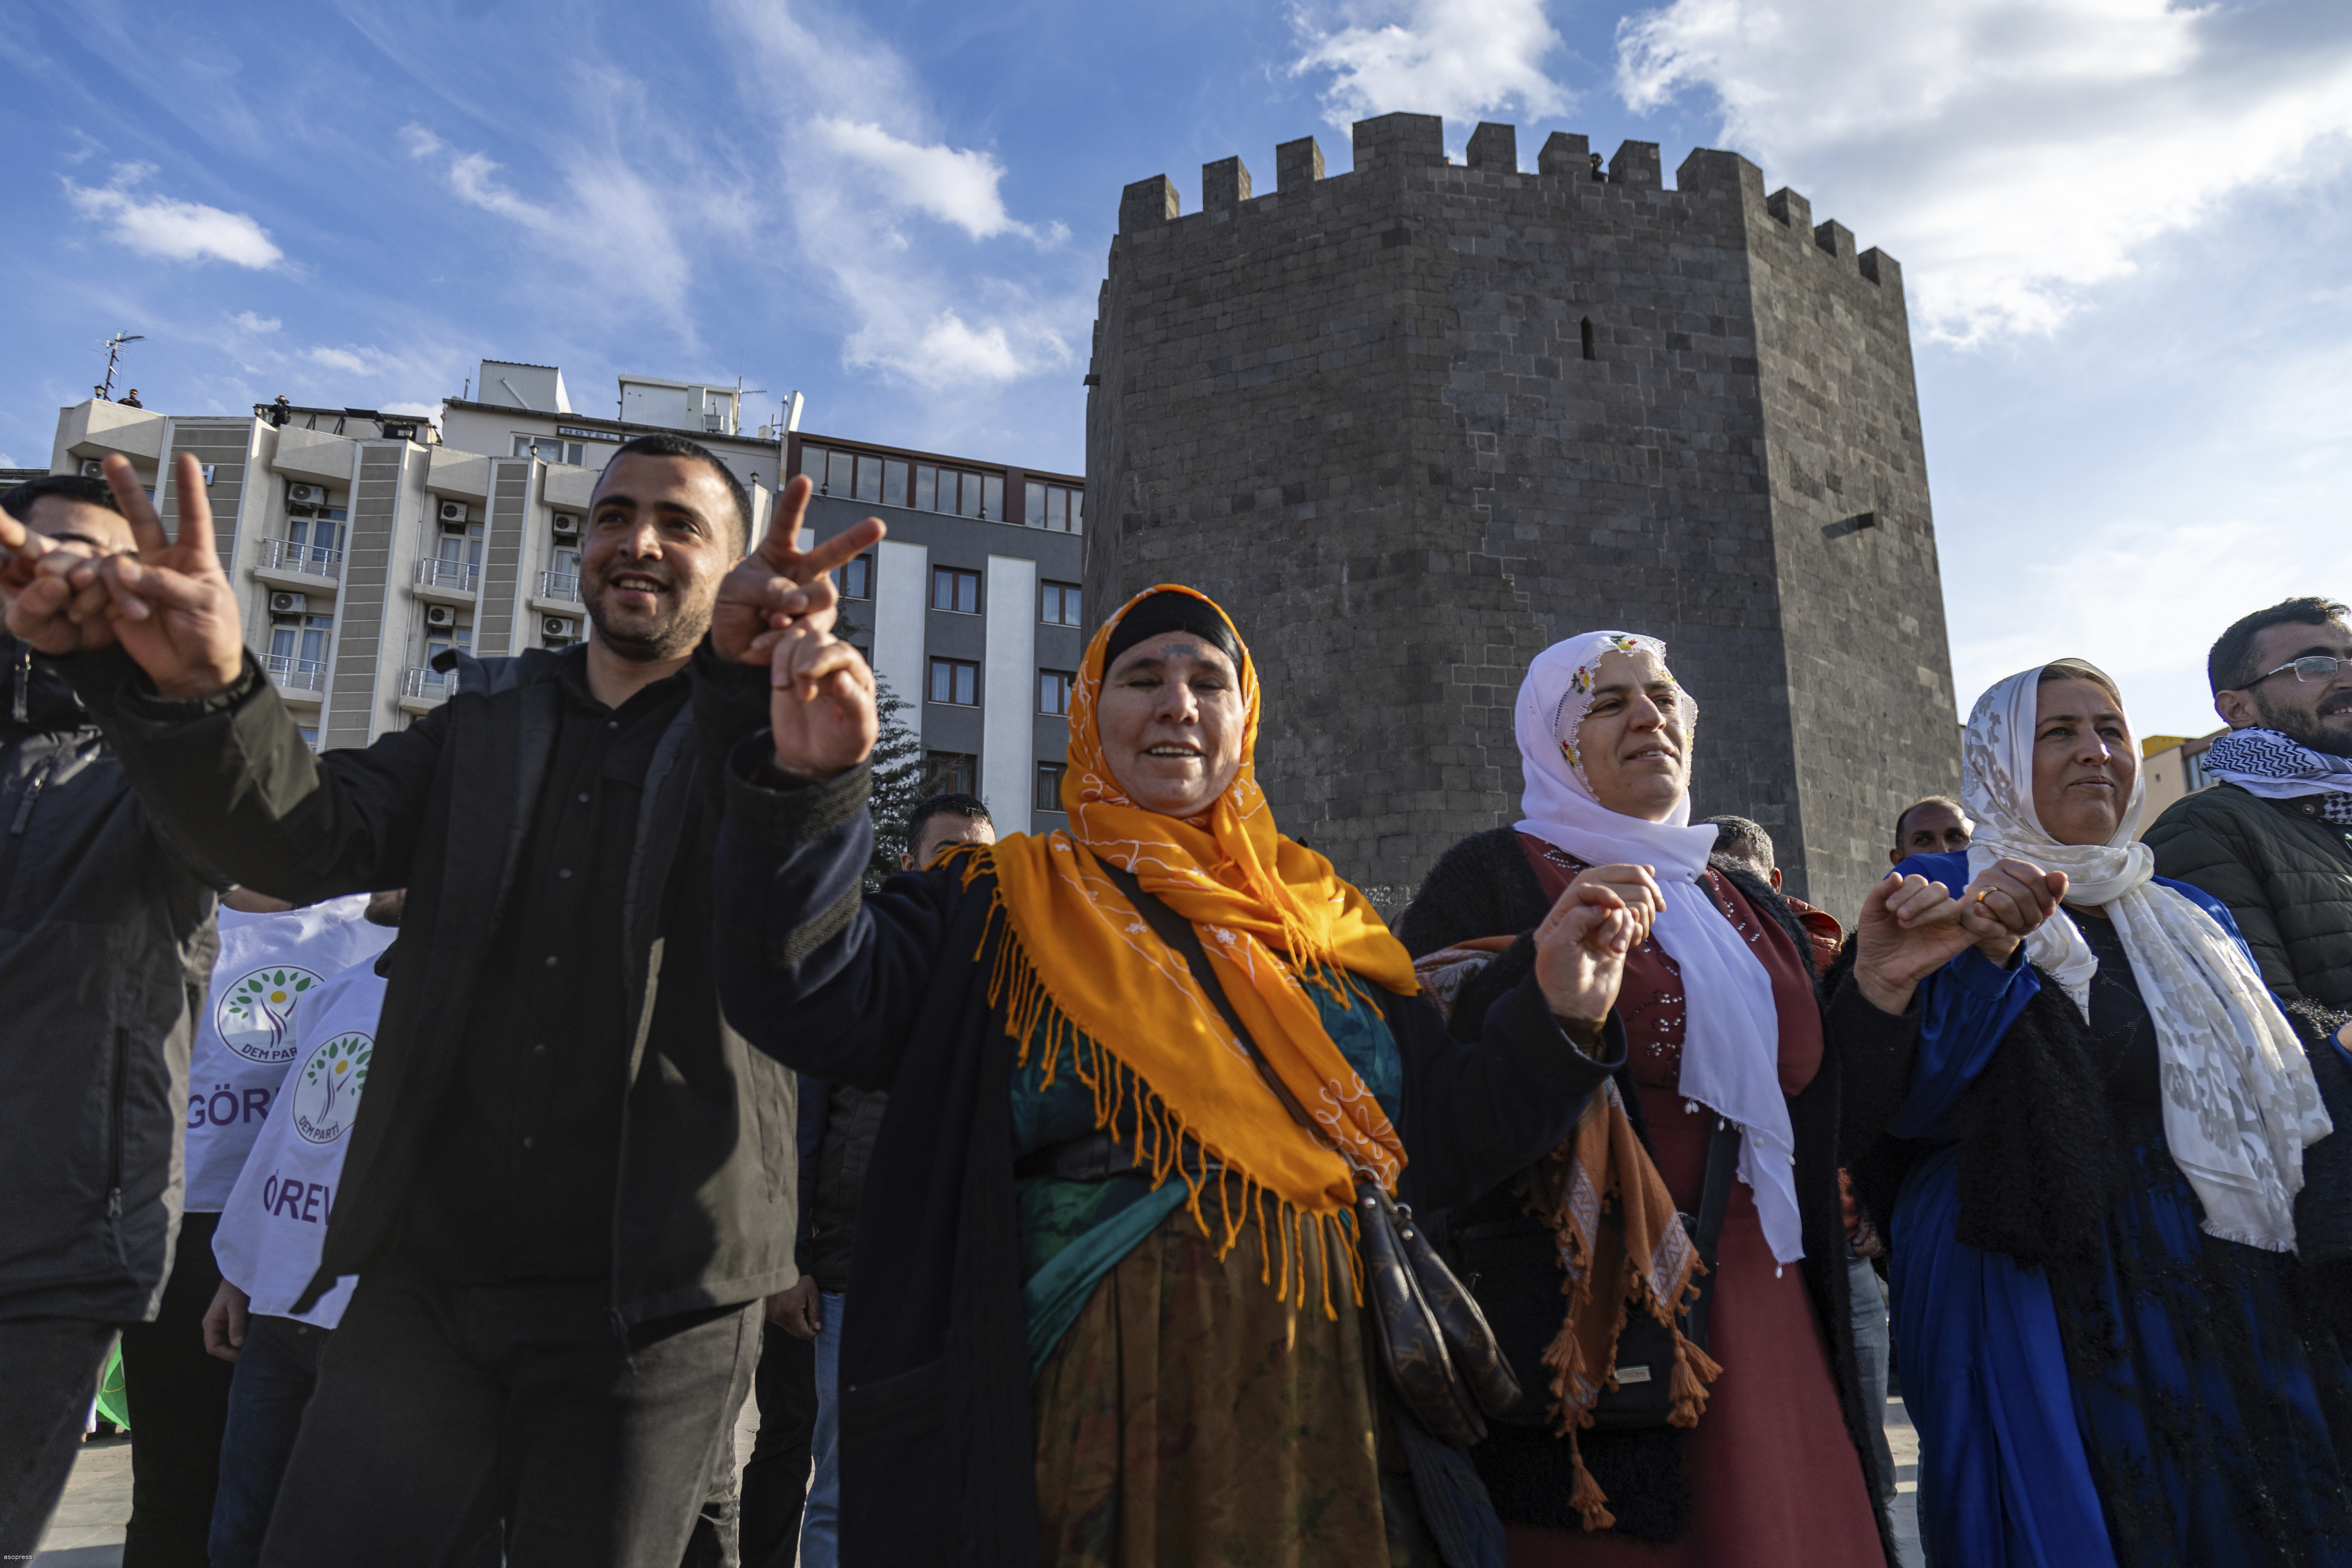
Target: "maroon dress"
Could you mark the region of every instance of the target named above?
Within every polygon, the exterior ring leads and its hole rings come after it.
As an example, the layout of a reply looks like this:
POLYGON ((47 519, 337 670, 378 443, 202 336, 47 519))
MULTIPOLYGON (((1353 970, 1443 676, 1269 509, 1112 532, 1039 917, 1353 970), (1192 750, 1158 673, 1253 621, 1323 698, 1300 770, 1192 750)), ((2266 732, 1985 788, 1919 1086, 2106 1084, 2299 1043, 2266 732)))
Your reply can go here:
MULTIPOLYGON (((1748 1185, 1734 1182, 1721 1235, 1710 1320, 1709 1352, 1724 1368, 1685 1453, 1694 1504, 1691 1527, 1674 1542, 1655 1546, 1619 1534, 1506 1524, 1507 1562, 1515 1568, 1884 1568, 1885 1561, 1861 1462, 1844 1425, 1824 1336, 1798 1267, 1775 1265, 1748 1185)), ((1677 1091, 1685 1012, 1678 964, 1652 940, 1628 956, 1618 1005, 1654 1162, 1679 1209, 1696 1212, 1708 1145, 1708 1113, 1690 1111, 1677 1091)), ((1811 1083, 1823 1058, 1823 1035, 1809 962, 1780 927, 1727 879, 1709 870, 1706 889, 1755 951, 1771 980, 1780 1026, 1779 1070, 1783 1093, 1793 1096, 1811 1083)), ((1584 865, 1554 846, 1520 835, 1547 897, 1555 900, 1584 865)))

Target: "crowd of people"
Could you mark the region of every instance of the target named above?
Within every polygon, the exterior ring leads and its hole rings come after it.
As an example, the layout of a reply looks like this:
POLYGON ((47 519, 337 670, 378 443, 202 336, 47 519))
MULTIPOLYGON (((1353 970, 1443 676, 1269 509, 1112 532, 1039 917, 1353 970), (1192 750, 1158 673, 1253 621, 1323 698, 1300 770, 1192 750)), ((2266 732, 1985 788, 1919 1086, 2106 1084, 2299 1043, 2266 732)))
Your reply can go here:
POLYGON ((0 1554, 31 1553, 64 1488, 105 1359, 121 1344, 135 1476, 125 1564, 1893 1564, 1890 1379, 1918 1428, 1918 1532, 1934 1568, 2352 1563, 2352 629, 2342 604, 2297 598, 2237 621, 2212 648, 2212 781, 2147 824, 2138 738, 2115 680, 2063 650, 1987 690, 1968 717, 1960 797, 1918 800, 1885 826, 1891 869, 1855 910, 1821 910, 1783 892, 1765 801, 1693 818, 1694 694, 1654 636, 1604 628, 1559 641, 1528 667, 1513 711, 1524 786, 1517 820, 1454 845, 1393 927, 1320 855, 1281 831, 1254 772, 1265 693, 1241 628, 1198 590, 1162 584, 1104 619, 1073 683, 1063 831, 1000 837, 979 799, 934 796, 905 826, 900 874, 872 887, 875 677, 834 629, 837 570, 883 536, 875 519, 803 550, 803 479, 755 542, 743 487, 699 445, 656 436, 625 444, 598 481, 582 549, 589 642, 461 666, 449 700, 373 745, 314 754, 247 648, 193 458, 179 458, 171 530, 122 460, 10 492, 0 529, 10 691, 0 730, 0 1554))

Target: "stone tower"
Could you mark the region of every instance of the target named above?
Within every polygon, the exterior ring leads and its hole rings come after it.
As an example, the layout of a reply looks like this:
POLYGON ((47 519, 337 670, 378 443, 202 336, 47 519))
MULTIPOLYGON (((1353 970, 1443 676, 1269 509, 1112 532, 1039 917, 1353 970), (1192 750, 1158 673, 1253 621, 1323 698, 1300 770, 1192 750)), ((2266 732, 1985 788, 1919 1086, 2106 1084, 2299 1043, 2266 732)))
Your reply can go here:
POLYGON ((1885 864, 1895 814, 1917 796, 1957 790, 1958 737, 1900 267, 1784 189, 1767 197, 1759 169, 1732 153, 1695 150, 1664 189, 1656 144, 1626 142, 1599 181, 1583 137, 1555 133, 1523 174, 1512 126, 1482 123, 1453 165, 1436 117, 1394 113, 1353 126, 1354 171, 1329 178, 1311 137, 1276 149, 1276 192, 1259 197, 1237 157, 1203 167, 1202 211, 1186 216, 1164 175, 1127 186, 1095 326, 1087 427, 1087 609, 1097 618, 1156 580, 1197 584, 1234 614, 1261 666, 1266 697, 1258 766, 1285 831, 1309 840, 1393 913, 1442 852, 1464 835, 1516 820, 1521 785, 1510 706, 1531 656, 1559 637, 1612 626, 1659 636, 1700 705, 1694 815, 1745 814, 1773 832, 1790 889, 1848 919, 1885 864))

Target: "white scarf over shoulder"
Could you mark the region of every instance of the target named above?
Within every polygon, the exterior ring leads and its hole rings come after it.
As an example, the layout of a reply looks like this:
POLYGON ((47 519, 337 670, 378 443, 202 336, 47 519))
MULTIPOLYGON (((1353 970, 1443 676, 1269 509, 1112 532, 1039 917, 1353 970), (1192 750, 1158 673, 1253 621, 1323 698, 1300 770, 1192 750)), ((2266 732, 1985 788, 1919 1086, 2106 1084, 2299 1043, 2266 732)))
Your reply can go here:
MULTIPOLYGON (((1535 658, 1518 693, 1514 718, 1524 777, 1522 832, 1556 846, 1589 864, 1639 864, 1652 866, 1666 901, 1652 937, 1679 965, 1687 1002, 1678 1092, 1737 1125, 1743 1134, 1737 1176, 1751 1189, 1768 1244, 1780 1265, 1802 1258, 1801 1219, 1793 1185, 1793 1131, 1779 1077, 1778 1016, 1768 972, 1700 883, 1716 839, 1714 826, 1691 826, 1686 794, 1665 822, 1653 822, 1611 811, 1594 797, 1575 749, 1578 727, 1590 706, 1599 661, 1610 652, 1650 651, 1665 663, 1663 642, 1621 632, 1592 632, 1556 644, 1535 658)), ((1685 693, 1685 746, 1695 727, 1696 706, 1685 693)))
MULTIPOLYGON (((2137 778, 2117 830, 2104 846, 2058 844, 2041 825, 2032 796, 2041 669, 2038 666, 2000 681, 1979 699, 1969 721, 1964 745, 1963 801, 1979 826, 1969 853, 1972 877, 2005 856, 2067 873, 2069 904, 2103 908, 2118 935, 2157 1028, 2166 1145, 2203 1205, 2203 1230, 2221 1239, 2277 1251, 2294 1247, 2294 1200, 2303 1184, 2303 1150, 2332 1131, 2305 1050, 2237 942, 2196 903, 2154 880, 2154 852, 2135 837, 2145 804, 2145 775, 2137 778)), ((2086 1017, 2096 958, 2072 918, 2060 914, 2044 922, 2025 942, 2029 960, 2054 975, 2086 1017)))

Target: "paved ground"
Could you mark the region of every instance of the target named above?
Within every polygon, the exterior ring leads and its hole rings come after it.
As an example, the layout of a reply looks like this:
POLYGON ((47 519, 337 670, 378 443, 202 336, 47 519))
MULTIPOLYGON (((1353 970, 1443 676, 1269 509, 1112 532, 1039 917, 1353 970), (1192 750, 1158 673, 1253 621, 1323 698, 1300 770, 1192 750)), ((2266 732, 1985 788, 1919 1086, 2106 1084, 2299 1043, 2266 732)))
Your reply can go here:
MULTIPOLYGON (((125 1437, 94 1439, 85 1444, 58 1510, 33 1562, 35 1568, 120 1568, 121 1545, 131 1505, 130 1441, 125 1437)), ((1924 1568, 1914 1512, 1918 1441, 1899 1397, 1888 1399, 1885 1425, 1898 1475, 1898 1496, 1893 1515, 1904 1568, 1924 1568)), ((739 1465, 749 1455, 752 1433, 757 1429, 756 1399, 749 1399, 736 1435, 739 1465)))

